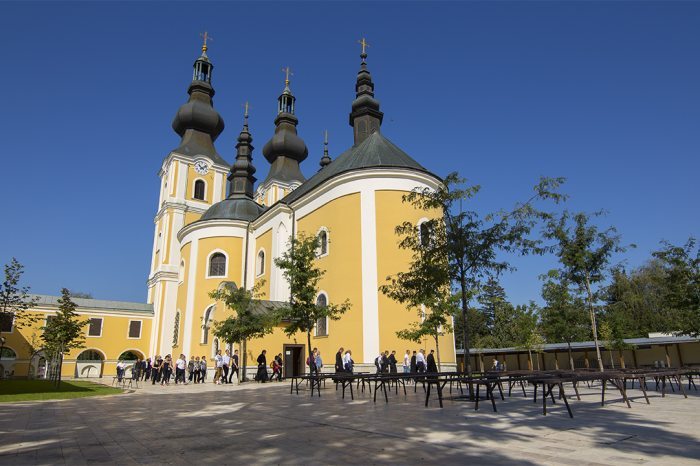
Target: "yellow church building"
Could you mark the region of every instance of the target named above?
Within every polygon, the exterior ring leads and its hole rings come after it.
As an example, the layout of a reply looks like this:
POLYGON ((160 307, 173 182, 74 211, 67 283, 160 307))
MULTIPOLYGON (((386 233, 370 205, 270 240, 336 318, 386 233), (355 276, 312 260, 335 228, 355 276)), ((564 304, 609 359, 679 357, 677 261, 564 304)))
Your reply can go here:
MULTIPOLYGON (((408 220, 418 225, 428 214, 402 202, 402 196, 416 188, 437 188, 442 181, 381 134, 382 116, 363 48, 349 119, 355 144, 333 160, 329 155, 326 142, 317 173, 306 180, 299 165, 308 158, 307 146, 297 133, 296 100, 290 88, 289 73, 279 98, 274 133, 261 150, 270 167, 264 180, 256 185, 252 138, 246 115, 237 139, 235 160, 231 166, 213 145, 224 129, 224 121, 213 106, 212 69, 205 44, 195 64, 188 100, 178 111, 171 125, 182 140, 165 158, 160 169, 160 194, 157 207, 146 304, 76 299, 80 312, 91 318, 85 347, 65 357, 64 376, 112 375, 117 361, 127 353, 143 358, 166 354, 211 357, 228 346, 212 336, 214 324, 234 312, 209 297, 210 292, 229 282, 249 289, 261 280, 264 301, 283 302, 289 299, 289 286, 274 261, 287 250, 290 238, 302 234, 319 236, 318 266, 326 271, 319 285, 318 304, 350 301, 351 307, 338 321, 318 321, 310 343, 321 351, 327 369, 331 369, 337 348, 351 349, 358 370, 369 369, 380 351, 395 350, 401 358, 406 349, 431 348, 430 340, 420 345, 397 338, 396 333, 418 318, 418 314, 378 292, 386 277, 407 269, 411 253, 400 249, 394 227, 408 220), (99 336, 96 329, 96 319, 101 319, 99 336)), ((280 325, 272 334, 247 344, 249 366, 264 348, 271 355, 282 353, 287 373, 303 371, 307 337, 302 333, 288 338, 280 325)), ((37 361, 29 362, 29 353, 23 348, 42 324, 6 334, 6 346, 16 353, 11 370, 17 375, 42 373, 37 361)), ((452 333, 441 336, 440 351, 443 371, 455 368, 455 347, 452 333)), ((34 311, 48 317, 56 308, 55 298, 46 297, 34 311)), ((8 360, 3 358, 5 372, 11 369, 8 360)))

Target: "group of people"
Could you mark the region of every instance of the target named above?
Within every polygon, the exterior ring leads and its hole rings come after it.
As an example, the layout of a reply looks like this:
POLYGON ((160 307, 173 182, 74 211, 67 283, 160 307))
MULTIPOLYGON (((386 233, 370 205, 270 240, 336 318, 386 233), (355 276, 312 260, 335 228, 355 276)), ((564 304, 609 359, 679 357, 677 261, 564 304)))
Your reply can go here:
POLYGON ((274 357, 270 364, 270 368, 272 369, 272 376, 269 375, 267 369, 267 361, 266 350, 262 350, 261 354, 258 356, 257 360, 258 368, 255 376, 255 380, 261 383, 267 382, 269 377, 270 381, 277 379, 280 383, 282 380, 282 370, 283 364, 282 353, 280 353, 274 357))
MULTIPOLYGON (((173 375, 175 384, 205 383, 208 368, 206 356, 191 356, 189 362, 184 354, 180 354, 174 363, 172 357, 169 353, 164 358, 158 355, 154 358, 149 358, 135 361, 131 368, 132 379, 146 382, 150 380, 152 384, 169 385, 173 375)), ((234 373, 238 379, 239 369, 239 361, 238 350, 234 350, 234 355, 230 355, 230 351, 226 350, 223 357, 219 349, 213 359, 215 371, 214 380, 215 384, 232 383, 234 373)), ((117 365, 117 376, 120 381, 125 376, 126 366, 125 361, 120 361, 117 365)))
MULTIPOLYGON (((405 374, 414 373, 434 373, 438 372, 435 356, 435 350, 431 349, 429 354, 426 356, 424 348, 411 353, 410 349, 406 351, 403 358, 403 371, 405 374)), ((396 366, 395 350, 389 355, 386 351, 378 356, 376 362, 378 373, 397 373, 396 366)))

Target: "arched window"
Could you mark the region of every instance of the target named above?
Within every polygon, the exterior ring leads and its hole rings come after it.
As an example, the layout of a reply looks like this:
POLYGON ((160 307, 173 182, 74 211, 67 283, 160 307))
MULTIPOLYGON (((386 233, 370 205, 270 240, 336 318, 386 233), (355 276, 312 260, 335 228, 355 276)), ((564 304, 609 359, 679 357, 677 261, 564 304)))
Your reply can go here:
POLYGON ((15 351, 11 348, 4 346, 6 347, 2 347, 2 349, 0 353, 0 359, 16 359, 17 356, 15 351))
POLYGON ((432 229, 429 221, 425 221, 419 224, 419 233, 420 245, 423 247, 428 247, 430 243, 432 234, 432 229))
POLYGON ((196 180, 194 184, 194 198, 200 200, 205 200, 205 182, 202 180, 196 180))
POLYGON ((318 255, 319 257, 324 256, 328 254, 328 234, 327 230, 323 229, 318 233, 318 240, 319 244, 318 255))
POLYGON ((211 255, 209 263, 209 277, 224 277, 226 274, 226 256, 222 253, 217 252, 211 255))
POLYGON ((209 331, 213 314, 215 307, 213 305, 206 309, 203 319, 202 327, 201 344, 208 344, 209 331))
POLYGON ((256 275, 263 275, 265 272, 265 253, 262 249, 258 253, 256 263, 256 275))
MULTIPOLYGON (((328 320, 326 316, 321 318, 317 319, 315 327, 315 336, 328 336, 328 320)), ((326 295, 322 293, 317 297, 316 304, 319 307, 326 307, 328 303, 328 300, 326 295)))

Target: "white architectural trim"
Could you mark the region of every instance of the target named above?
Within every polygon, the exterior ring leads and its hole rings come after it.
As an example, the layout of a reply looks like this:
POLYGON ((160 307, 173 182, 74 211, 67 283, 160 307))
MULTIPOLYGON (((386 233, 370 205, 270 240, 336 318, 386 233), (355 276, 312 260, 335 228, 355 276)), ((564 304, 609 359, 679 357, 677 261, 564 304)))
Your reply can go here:
MULTIPOLYGON (((322 258, 328 256, 328 255, 330 251, 330 233, 328 228, 324 226, 321 226, 318 230, 316 234, 317 238, 319 236, 321 232, 325 232, 326 238, 326 252, 322 254, 317 254, 317 258, 322 258)), ((319 253, 321 249, 321 245, 319 245, 319 253)))
POLYGON ((265 262, 267 259, 267 254, 264 247, 260 247, 255 255, 255 265, 254 270, 255 278, 261 277, 264 276, 267 271, 266 268, 265 262), (258 260, 259 255, 262 251, 263 255, 262 271, 260 271, 258 260))
POLYGON ((221 249, 213 249, 208 255, 205 264, 206 269, 205 272, 205 279, 214 278, 220 278, 224 279, 228 277, 229 265, 229 256, 227 252, 221 249), (210 275, 210 261, 212 256, 217 253, 220 253, 224 255, 226 260, 225 263, 225 268, 224 275, 210 275))
POLYGON ((362 302, 363 324, 363 362, 370 363, 379 350, 378 281, 376 239, 376 214, 375 191, 368 189, 361 191, 361 245, 362 267, 362 302))
POLYGON ((205 221, 198 221, 187 225, 179 231, 177 237, 180 242, 181 247, 190 242, 205 238, 218 237, 230 237, 245 238, 245 234, 247 226, 247 222, 236 220, 209 220, 205 221))
POLYGON ((204 201, 208 201, 207 198, 207 191, 208 185, 207 180, 199 176, 193 179, 191 194, 190 198, 191 197, 194 200, 204 201), (196 197, 195 196, 195 191, 197 183, 197 181, 202 181, 204 184, 204 199, 200 199, 196 197))
POLYGON ((143 320, 139 319, 129 319, 127 329, 127 336, 126 334, 127 339, 140 339, 142 338, 143 330, 143 320), (139 332, 139 336, 137 337, 131 337, 129 336, 131 324, 133 322, 138 322, 140 323, 139 332))
POLYGON ((191 355, 192 322, 194 313, 195 285, 197 280, 196 271, 196 266, 198 258, 198 252, 199 242, 196 240, 192 242, 190 250, 190 263, 188 275, 187 298, 184 319, 181 313, 181 324, 184 324, 183 347, 183 354, 191 355))
POLYGON ((212 204, 218 202, 222 200, 222 184, 223 174, 218 172, 214 172, 214 183, 212 197, 212 204))

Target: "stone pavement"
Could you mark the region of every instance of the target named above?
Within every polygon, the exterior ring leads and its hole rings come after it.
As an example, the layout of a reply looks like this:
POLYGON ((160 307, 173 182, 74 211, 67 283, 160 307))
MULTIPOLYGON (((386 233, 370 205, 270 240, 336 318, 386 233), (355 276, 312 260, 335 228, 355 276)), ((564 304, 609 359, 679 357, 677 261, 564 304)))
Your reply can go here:
POLYGON ((390 396, 388 404, 378 399, 375 405, 368 394, 360 394, 355 401, 342 400, 330 383, 320 397, 311 398, 307 390, 290 396, 288 382, 236 386, 200 385, 160 387, 151 385, 124 395, 46 402, 0 404, 0 465, 43 464, 319 464, 415 464, 419 463, 472 464, 700 464, 700 433, 696 417, 700 410, 700 392, 691 392, 687 400, 675 392, 662 399, 655 391, 648 406, 637 389, 629 391, 634 400, 630 410, 612 395, 604 408, 599 405, 599 390, 582 389, 582 401, 571 400, 575 418, 569 419, 561 402, 549 408, 547 417, 541 415, 541 405, 517 395, 498 402, 499 412, 495 414, 487 403, 476 413, 471 402, 447 401, 443 410, 434 402, 426 409, 422 392, 390 396))

